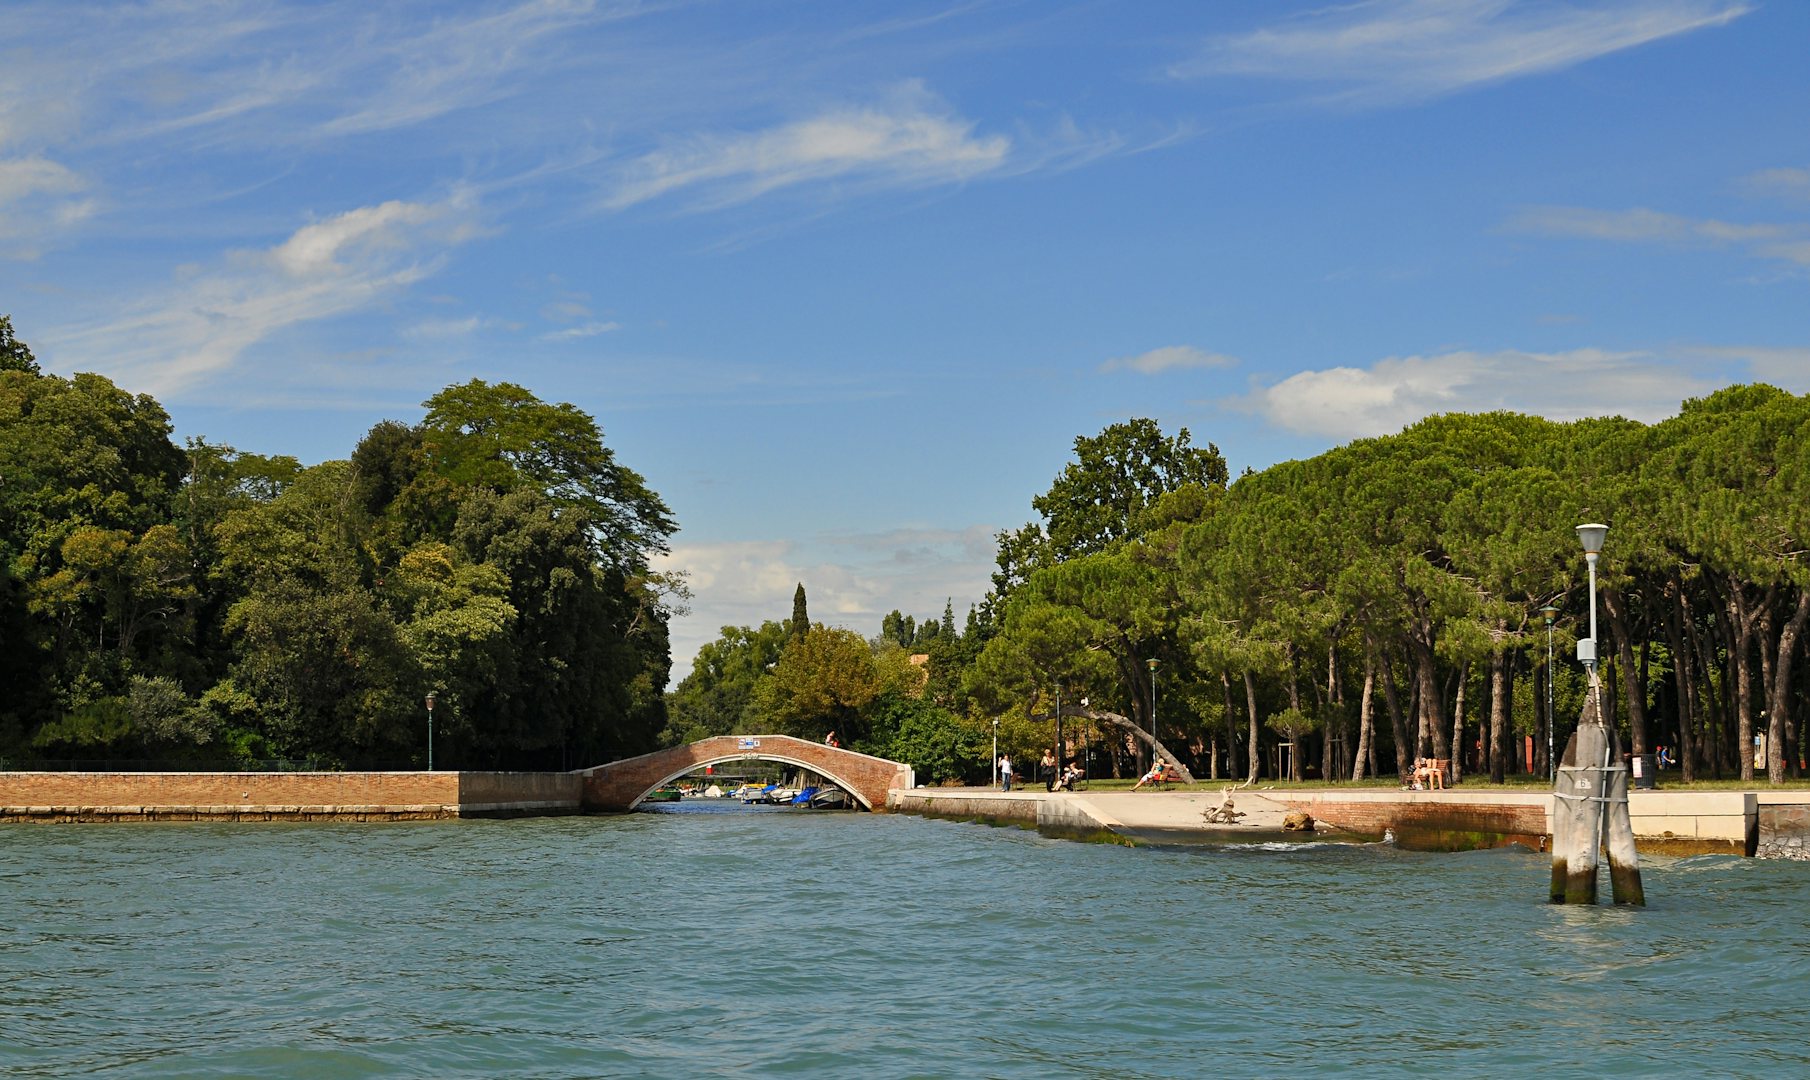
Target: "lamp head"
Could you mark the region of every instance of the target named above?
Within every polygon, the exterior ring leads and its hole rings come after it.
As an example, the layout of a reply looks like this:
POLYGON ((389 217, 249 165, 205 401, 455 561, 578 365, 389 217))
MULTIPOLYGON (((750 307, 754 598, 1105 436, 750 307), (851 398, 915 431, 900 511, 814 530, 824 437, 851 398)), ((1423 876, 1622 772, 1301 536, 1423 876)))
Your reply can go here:
POLYGON ((1153 674, 1157 671, 1160 661, 1156 658, 1149 658, 1146 662, 1148 668, 1153 674))
POLYGON ((425 701, 425 706, 429 712, 433 711, 436 703, 437 696, 435 692, 430 690, 426 696, 425 701))
POLYGON ((1554 623, 1557 615, 1560 609, 1554 604, 1548 603, 1539 609, 1544 618, 1547 625, 1550 626, 1554 623))
POLYGON ((1601 553, 1608 526, 1598 523, 1578 525, 1576 529, 1585 552, 1587 556, 1593 556, 1601 553))

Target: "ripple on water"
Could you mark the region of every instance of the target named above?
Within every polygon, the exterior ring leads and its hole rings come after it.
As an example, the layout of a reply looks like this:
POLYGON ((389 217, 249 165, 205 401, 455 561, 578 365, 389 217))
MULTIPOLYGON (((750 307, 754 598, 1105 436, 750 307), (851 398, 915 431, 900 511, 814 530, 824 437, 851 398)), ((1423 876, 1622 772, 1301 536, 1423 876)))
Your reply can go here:
POLYGON ((92 1072, 158 1076, 627 1075, 1092 1076, 1399 1074, 1404 1064, 1463 1076, 1565 1071, 1588 1059, 1591 1075, 1810 1074, 1802 1041, 1810 950, 1797 932, 1810 894, 1806 867, 1721 857, 1654 860, 1646 867, 1648 910, 1546 905, 1545 857, 1519 850, 1440 855, 1345 843, 1127 848, 1051 841, 1028 832, 892 816, 678 808, 616 817, 396 825, 103 827, 0 830, 5 902, 0 914, 0 1076, 92 1072))

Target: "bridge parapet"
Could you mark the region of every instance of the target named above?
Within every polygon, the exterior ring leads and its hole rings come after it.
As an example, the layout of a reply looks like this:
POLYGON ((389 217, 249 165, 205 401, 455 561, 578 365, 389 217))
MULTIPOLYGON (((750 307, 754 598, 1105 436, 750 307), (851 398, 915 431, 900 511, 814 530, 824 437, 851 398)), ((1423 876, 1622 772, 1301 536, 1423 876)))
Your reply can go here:
POLYGON ((889 789, 913 787, 915 775, 910 765, 783 735, 753 735, 749 736, 720 736, 578 771, 583 781, 583 805, 588 809, 623 811, 632 809, 652 791, 681 776, 707 765, 748 760, 765 760, 795 765, 815 772, 847 790, 869 810, 885 811, 889 789))

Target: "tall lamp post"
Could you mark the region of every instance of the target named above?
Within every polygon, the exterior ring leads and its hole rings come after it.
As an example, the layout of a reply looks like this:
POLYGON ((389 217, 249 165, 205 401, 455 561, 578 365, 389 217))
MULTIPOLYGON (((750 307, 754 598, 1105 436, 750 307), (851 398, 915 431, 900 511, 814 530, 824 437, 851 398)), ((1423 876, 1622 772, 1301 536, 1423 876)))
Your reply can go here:
POLYGON ((1056 689, 1056 722, 1055 727, 1056 749, 1056 763, 1053 775, 1060 775, 1064 754, 1062 720, 1061 687, 1059 682, 1056 689))
POLYGON ((1556 779, 1556 761, 1554 755, 1554 673, 1553 628, 1559 608, 1550 602, 1540 609, 1548 632, 1548 661, 1546 673, 1548 707, 1547 714, 1549 781, 1556 779))
POLYGON ((992 785, 997 786, 999 779, 998 729, 999 725, 998 719, 994 718, 992 722, 993 735, 992 758, 992 785))
POLYGON ((1594 674, 1597 663, 1596 569, 1608 527, 1599 523, 1578 525, 1576 529, 1585 552, 1588 570, 1589 590, 1589 614, 1590 634, 1587 645, 1582 640, 1578 644, 1578 658, 1589 672, 1594 674))
POLYGON ((1151 743, 1149 767, 1154 768, 1156 764, 1157 728, 1157 672, 1160 661, 1156 658, 1150 658, 1146 661, 1150 676, 1150 733, 1151 743))
POLYGON ((427 733, 428 738, 427 745, 427 765, 428 771, 434 771, 433 756, 433 712, 436 702, 436 693, 431 690, 426 694, 425 703, 428 718, 427 733))

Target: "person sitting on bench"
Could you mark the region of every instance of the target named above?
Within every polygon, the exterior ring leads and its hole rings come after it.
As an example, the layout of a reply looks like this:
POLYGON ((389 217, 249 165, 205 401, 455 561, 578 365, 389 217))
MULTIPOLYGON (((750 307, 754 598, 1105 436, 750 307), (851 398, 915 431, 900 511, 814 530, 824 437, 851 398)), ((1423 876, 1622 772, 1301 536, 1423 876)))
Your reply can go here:
POLYGON ((1143 775, 1131 790, 1135 790, 1148 783, 1154 785, 1166 784, 1172 782, 1173 776, 1168 770, 1167 762, 1159 760, 1152 767, 1150 771, 1143 775))
POLYGON ((1083 779, 1085 775, 1075 762, 1071 760, 1057 778, 1051 790, 1056 791, 1066 790, 1073 791, 1075 782, 1083 779))

